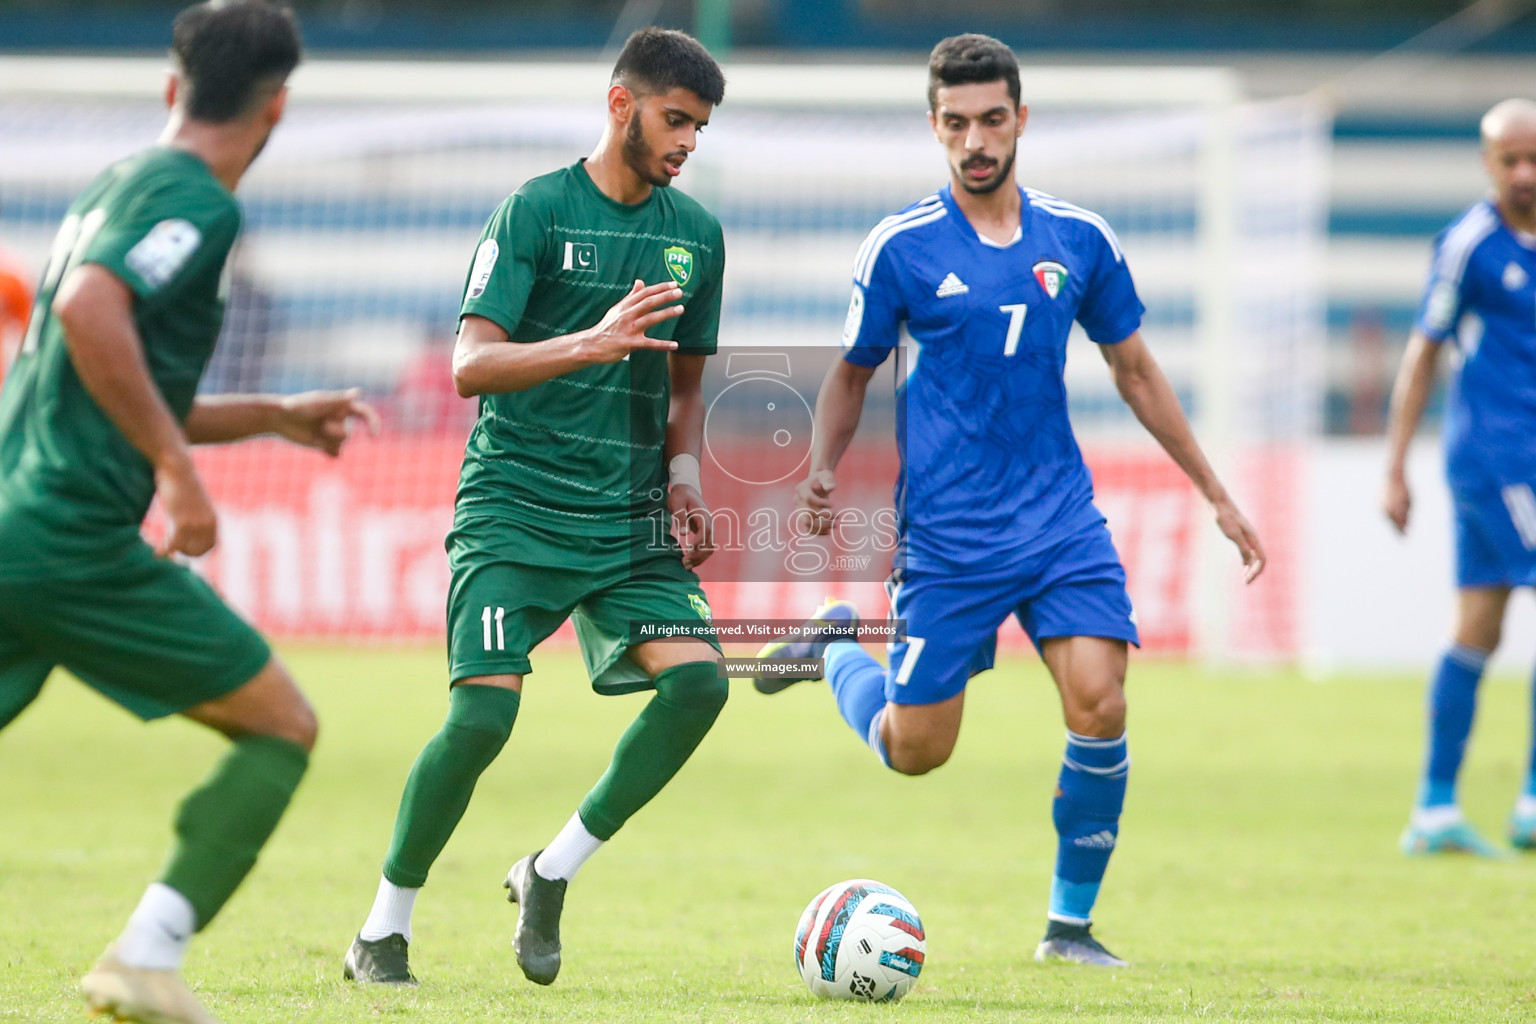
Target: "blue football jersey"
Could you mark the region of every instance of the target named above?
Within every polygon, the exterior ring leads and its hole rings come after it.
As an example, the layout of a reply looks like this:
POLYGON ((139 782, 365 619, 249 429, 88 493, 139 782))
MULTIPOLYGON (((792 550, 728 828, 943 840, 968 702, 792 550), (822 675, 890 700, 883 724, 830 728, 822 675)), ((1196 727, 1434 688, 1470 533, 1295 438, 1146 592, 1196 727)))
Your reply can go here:
POLYGON ((979 237, 946 188, 876 225, 856 256, 852 299, 843 336, 844 359, 867 367, 881 364, 899 345, 905 348, 896 429, 903 470, 896 489, 902 555, 910 568, 930 571, 963 570, 1021 560, 1103 520, 1092 504, 1092 483, 1069 423, 1064 373, 1067 341, 1074 319, 1097 344, 1120 343, 1139 328, 1143 311, 1117 239, 1103 218, 1043 193, 1022 189, 1021 228, 1013 243, 1002 247, 979 237))
POLYGON ((1482 489, 1536 481, 1536 240, 1522 240, 1505 225, 1491 201, 1474 205, 1437 237, 1431 268, 1417 322, 1418 329, 1433 342, 1453 341, 1459 360, 1449 390, 1445 430, 1448 478, 1454 487, 1482 489))

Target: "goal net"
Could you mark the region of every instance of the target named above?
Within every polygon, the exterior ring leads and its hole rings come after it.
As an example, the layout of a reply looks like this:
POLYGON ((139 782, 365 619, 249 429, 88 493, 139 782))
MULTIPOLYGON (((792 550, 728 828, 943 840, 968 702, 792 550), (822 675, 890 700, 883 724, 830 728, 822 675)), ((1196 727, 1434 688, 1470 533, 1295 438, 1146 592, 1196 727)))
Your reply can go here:
MULTIPOLYGON (((454 394, 448 365, 465 274, 484 219, 521 182, 585 156, 602 130, 606 68, 597 65, 316 62, 294 80, 287 119, 241 187, 247 227, 231 262, 226 330, 204 384, 207 391, 282 391, 359 385, 382 408, 388 429, 334 461, 269 440, 199 451, 199 461, 221 511, 220 544, 199 566, 233 603, 274 635, 384 641, 439 636, 448 578, 442 544, 473 404, 454 394)), ((1244 103, 1234 76, 1219 69, 1027 68, 1023 94, 1032 111, 1017 157, 1021 182, 1102 214, 1116 230, 1148 310, 1143 329, 1214 461, 1266 539, 1272 563, 1262 582, 1243 589, 1238 561, 1191 488, 1123 406, 1092 343, 1074 335, 1067 368, 1074 423, 1128 573, 1146 650, 1175 656, 1283 658, 1297 653, 1300 446, 1316 430, 1327 121, 1301 102, 1244 103)), ((750 483, 784 496, 798 476, 762 468, 762 433, 806 436, 733 409, 753 388, 786 387, 808 406, 843 329, 853 256, 871 226, 945 182, 944 158, 926 126, 924 68, 804 66, 731 67, 727 94, 678 183, 723 221, 728 253, 720 355, 711 361, 705 401, 722 412, 704 461, 707 498, 750 483)), ((0 245, 39 272, 67 204, 101 167, 155 139, 163 122, 160 61, 0 58, 0 245)), ((858 559, 794 572, 747 549, 722 554, 705 578, 716 618, 799 618, 833 583, 878 616, 890 550, 874 544, 858 559)), ((839 479, 839 503, 874 511, 889 506, 896 468, 890 375, 873 383, 867 420, 839 479)), ((1027 643, 1011 624, 1003 644, 1027 643)))

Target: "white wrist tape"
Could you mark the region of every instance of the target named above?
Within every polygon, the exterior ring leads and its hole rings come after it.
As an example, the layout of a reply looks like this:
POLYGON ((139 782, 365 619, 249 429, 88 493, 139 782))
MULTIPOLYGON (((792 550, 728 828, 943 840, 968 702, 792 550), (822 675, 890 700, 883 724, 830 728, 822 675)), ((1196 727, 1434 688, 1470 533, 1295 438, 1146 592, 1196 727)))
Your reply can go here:
POLYGON ((669 475, 669 486, 687 485, 702 492, 701 481, 701 465, 699 459, 691 454, 684 453, 675 456, 671 459, 668 467, 669 475))

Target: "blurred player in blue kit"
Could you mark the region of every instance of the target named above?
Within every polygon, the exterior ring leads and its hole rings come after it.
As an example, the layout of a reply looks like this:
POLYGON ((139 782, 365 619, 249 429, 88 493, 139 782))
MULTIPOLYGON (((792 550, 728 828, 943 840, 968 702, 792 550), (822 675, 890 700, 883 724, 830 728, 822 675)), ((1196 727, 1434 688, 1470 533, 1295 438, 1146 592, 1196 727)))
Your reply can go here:
MULTIPOLYGON (((796 498, 823 530, 832 526, 836 467, 855 431, 874 370, 909 336, 899 387, 898 438, 903 467, 897 495, 900 541, 890 588, 892 617, 906 622, 907 640, 891 644, 889 668, 832 635, 768 645, 764 657, 822 657, 840 713, 889 768, 920 775, 945 763, 956 744, 968 678, 993 666, 997 629, 1012 613, 1032 638, 1060 691, 1068 737, 1053 810, 1059 841, 1045 937, 1034 956, 1114 967, 1126 965, 1090 935, 1092 909, 1117 836, 1128 771, 1124 687, 1128 645, 1139 640, 1122 568, 1070 425, 1063 376, 1069 330, 1078 321, 1106 359, 1121 396, 1208 501, 1220 530, 1238 546, 1251 582, 1265 565, 1260 541, 1203 456, 1173 390, 1138 333, 1143 311, 1118 241, 1102 217, 1015 182, 1014 159, 1026 118, 1015 55, 987 35, 963 35, 941 41, 930 56, 929 118, 950 165, 950 184, 875 226, 857 254, 842 360, 835 361, 818 395, 811 469, 796 498)), ((807 624, 845 627, 859 615, 848 602, 828 601, 807 624)), ((771 694, 793 681, 761 677, 756 688, 771 694)))
MULTIPOLYGON (((1412 499, 1405 472, 1406 454, 1433 387, 1440 354, 1450 343, 1455 369, 1450 384, 1444 432, 1447 477, 1453 497, 1458 597, 1452 641, 1433 677, 1428 698, 1428 747, 1420 789, 1401 847, 1408 853, 1467 852, 1491 857, 1499 852, 1464 819, 1457 798, 1457 778, 1473 721, 1477 688, 1487 660, 1500 642, 1505 609, 1512 587, 1536 585, 1536 278, 1536 102, 1513 99, 1495 105, 1480 122, 1484 164, 1493 186, 1492 196, 1473 205, 1438 237, 1421 307, 1394 388, 1389 426, 1389 460, 1382 509, 1400 532, 1407 529, 1412 499)), ((1509 823, 1509 841, 1519 849, 1536 849, 1536 753, 1534 749, 1526 780, 1509 823)))

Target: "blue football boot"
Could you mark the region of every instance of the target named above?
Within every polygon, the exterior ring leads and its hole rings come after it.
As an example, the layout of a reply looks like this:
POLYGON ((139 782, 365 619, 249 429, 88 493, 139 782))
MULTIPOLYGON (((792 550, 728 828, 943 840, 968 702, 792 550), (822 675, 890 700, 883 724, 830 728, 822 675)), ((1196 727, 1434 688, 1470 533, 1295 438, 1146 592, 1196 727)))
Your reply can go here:
POLYGON ((1536 851, 1536 814, 1521 814, 1517 812, 1511 815, 1508 824, 1508 841, 1513 848, 1525 852, 1531 852, 1536 851))
POLYGON ((1403 853, 1412 856, 1461 853, 1486 858, 1498 858, 1503 856, 1500 850, 1482 836, 1466 820, 1459 820, 1442 825, 1426 827, 1411 822, 1402 835, 1400 845, 1403 853))
MULTIPOLYGON (((850 631, 858 626, 860 619, 857 607, 851 602, 829 597, 813 613, 810 619, 803 624, 801 634, 794 640, 787 639, 770 642, 759 651, 757 657, 766 660, 791 660, 820 658, 824 656, 826 645, 832 640, 850 636, 850 631)), ((777 693, 797 682, 815 680, 823 677, 808 675, 774 675, 754 676, 753 683, 758 692, 765 694, 777 693)))

